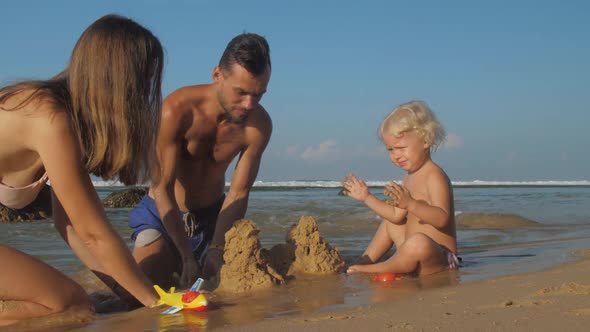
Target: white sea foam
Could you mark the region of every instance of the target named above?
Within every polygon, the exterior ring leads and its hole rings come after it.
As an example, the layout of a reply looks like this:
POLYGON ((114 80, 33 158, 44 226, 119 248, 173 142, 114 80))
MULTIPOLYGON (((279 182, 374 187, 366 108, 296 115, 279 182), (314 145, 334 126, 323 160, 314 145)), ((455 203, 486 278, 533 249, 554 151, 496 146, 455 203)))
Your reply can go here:
MULTIPOLYGON (((543 181, 493 181, 474 180, 470 181, 452 181, 454 187, 500 187, 537 186, 541 187, 556 186, 590 186, 590 181, 586 180, 566 181, 553 180, 543 181)), ((295 188, 334 188, 341 187, 341 182, 328 180, 293 180, 289 181, 256 181, 253 187, 268 188, 288 187, 295 188)), ((93 181, 94 185, 98 187, 113 186, 125 186, 117 181, 93 181)), ((382 187, 390 181, 382 181, 376 180, 374 181, 366 181, 367 185, 371 187, 382 187)), ((230 186, 229 181, 225 185, 230 186)), ((395 181, 399 183, 400 179, 395 181)))
POLYGON ((125 186, 124 184, 118 181, 107 181, 95 180, 97 181, 93 181, 94 186, 97 187, 104 187, 121 186, 125 186))
POLYGON ((590 186, 590 181, 586 180, 564 181, 553 180, 541 181, 490 181, 474 180, 472 181, 454 181, 452 182, 454 186, 463 186, 467 187, 472 186, 533 186, 590 186))
MULTIPOLYGON (((453 181, 452 184, 456 187, 471 187, 484 186, 488 187, 507 186, 586 186, 590 186, 590 181, 586 180, 574 181, 559 181, 555 180, 547 181, 490 181, 474 180, 472 181, 453 181)), ((299 181, 274 181, 270 182, 264 181, 256 181, 254 184, 255 187, 307 187, 332 188, 341 187, 341 181, 313 181, 299 181)), ((369 187, 382 187, 390 181, 382 181, 376 180, 374 181, 365 181, 369 187)), ((402 180, 396 180, 399 184, 402 180)))

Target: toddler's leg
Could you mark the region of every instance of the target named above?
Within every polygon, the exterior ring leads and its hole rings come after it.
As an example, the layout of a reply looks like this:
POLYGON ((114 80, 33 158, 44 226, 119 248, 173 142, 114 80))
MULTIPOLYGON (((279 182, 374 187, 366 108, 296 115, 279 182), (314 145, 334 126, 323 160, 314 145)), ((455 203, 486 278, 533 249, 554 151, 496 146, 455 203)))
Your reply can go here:
POLYGON ((398 248, 404 242, 405 232, 405 225, 396 225, 384 219, 379 226, 379 227, 361 258, 356 262, 359 264, 370 264, 379 260, 392 246, 394 243, 398 248))
POLYGON ((361 265, 351 266, 347 272, 351 273, 360 272, 381 272, 408 273, 417 272, 421 275, 436 273, 446 269, 448 264, 445 254, 439 244, 423 233, 415 233, 408 238, 402 245, 398 247, 396 253, 385 262, 367 265, 361 265))

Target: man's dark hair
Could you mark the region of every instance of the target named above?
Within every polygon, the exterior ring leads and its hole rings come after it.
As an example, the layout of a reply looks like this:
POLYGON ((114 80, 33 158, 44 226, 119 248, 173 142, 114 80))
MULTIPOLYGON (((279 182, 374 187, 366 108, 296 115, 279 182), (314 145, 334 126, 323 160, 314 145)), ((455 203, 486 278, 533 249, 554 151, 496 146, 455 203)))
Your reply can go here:
POLYGON ((227 46, 219 62, 219 67, 225 72, 230 72, 233 64, 238 64, 255 76, 261 75, 265 71, 267 66, 271 69, 270 53, 269 46, 265 38, 257 34, 251 33, 243 33, 233 38, 227 46))

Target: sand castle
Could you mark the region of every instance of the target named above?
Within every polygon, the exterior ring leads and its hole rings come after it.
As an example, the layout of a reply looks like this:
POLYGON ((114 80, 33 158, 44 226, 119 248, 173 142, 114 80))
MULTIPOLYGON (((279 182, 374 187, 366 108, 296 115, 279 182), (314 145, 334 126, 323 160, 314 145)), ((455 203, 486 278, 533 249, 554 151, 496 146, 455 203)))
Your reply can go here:
POLYGON ((280 284, 284 282, 284 278, 273 269, 269 263, 269 258, 266 252, 262 250, 258 235, 259 231, 251 220, 242 219, 235 223, 225 234, 224 264, 221 269, 218 290, 225 292, 240 293, 263 288, 267 288, 275 284, 280 284))
POLYGON ((321 274, 336 273, 344 266, 344 262, 337 249, 331 247, 320 235, 317 222, 313 217, 307 216, 300 217, 299 224, 294 225, 287 234, 286 243, 273 246, 270 251, 271 259, 276 270, 285 275, 294 275, 299 273, 316 274, 321 274))
POLYGON ((320 235, 317 222, 313 217, 303 216, 296 225, 292 226, 286 237, 286 243, 273 246, 269 251, 260 247, 259 232, 253 221, 244 219, 235 223, 225 236, 224 264, 221 270, 218 290, 223 292, 240 293, 261 289, 284 283, 286 279, 300 273, 311 274, 323 274, 336 273, 342 269, 344 262, 336 248, 332 248, 320 235))

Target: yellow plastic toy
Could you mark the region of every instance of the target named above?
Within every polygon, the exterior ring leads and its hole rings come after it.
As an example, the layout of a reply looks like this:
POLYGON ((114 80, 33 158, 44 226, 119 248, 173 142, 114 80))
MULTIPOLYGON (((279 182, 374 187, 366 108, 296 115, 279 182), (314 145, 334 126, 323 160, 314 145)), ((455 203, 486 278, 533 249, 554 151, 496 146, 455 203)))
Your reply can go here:
POLYGON ((187 292, 175 293, 175 287, 170 288, 170 292, 165 292, 162 288, 154 284, 154 288, 160 297, 157 305, 165 304, 171 307, 162 312, 165 314, 172 314, 181 310, 200 311, 205 311, 208 306, 208 302, 205 296, 198 291, 203 280, 199 278, 193 287, 187 292))

